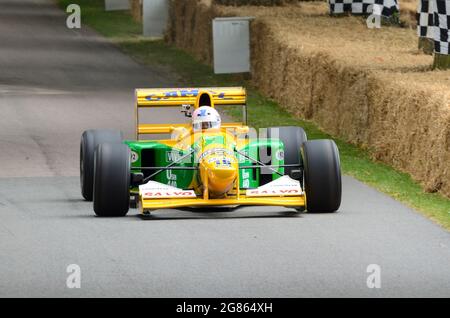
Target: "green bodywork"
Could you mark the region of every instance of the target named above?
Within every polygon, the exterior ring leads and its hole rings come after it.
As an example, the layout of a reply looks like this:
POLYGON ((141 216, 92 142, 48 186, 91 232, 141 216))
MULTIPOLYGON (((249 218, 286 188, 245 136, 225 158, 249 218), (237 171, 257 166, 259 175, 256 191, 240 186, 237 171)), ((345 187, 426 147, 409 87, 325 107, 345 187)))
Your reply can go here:
MULTIPOLYGON (((216 136, 202 136, 191 146, 193 153, 178 163, 173 166, 178 167, 193 167, 198 166, 198 160, 194 160, 201 155, 203 147, 213 144, 221 145, 225 149, 232 151, 238 160, 240 167, 258 165, 234 151, 234 149, 268 165, 277 166, 284 164, 284 145, 280 140, 272 139, 260 139, 248 142, 243 148, 236 148, 234 141, 230 142, 226 139, 226 135, 218 135, 216 136)), ((188 155, 192 150, 180 150, 179 148, 171 147, 160 141, 124 141, 132 151, 132 168, 149 167, 165 167, 182 157, 188 155)), ((191 188, 194 183, 198 180, 198 173, 194 170, 166 170, 156 175, 152 180, 179 188, 184 189, 191 188)), ((281 176, 267 168, 257 168, 255 169, 240 169, 240 189, 246 189, 257 188, 263 184, 277 179, 281 176)), ((142 172, 146 177, 156 171, 134 169, 133 172, 142 172)), ((272 168, 283 176, 284 172, 283 167, 272 168)))

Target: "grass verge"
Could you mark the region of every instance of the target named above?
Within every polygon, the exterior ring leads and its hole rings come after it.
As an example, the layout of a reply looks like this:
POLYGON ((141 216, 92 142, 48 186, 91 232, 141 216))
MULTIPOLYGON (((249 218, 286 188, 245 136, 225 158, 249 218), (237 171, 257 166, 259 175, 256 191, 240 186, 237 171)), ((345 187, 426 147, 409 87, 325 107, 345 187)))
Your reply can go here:
MULTIPOLYGON (((210 67, 200 63, 187 53, 166 44, 162 41, 149 40, 140 36, 142 28, 141 24, 134 21, 128 12, 123 11, 109 12, 104 12, 104 2, 100 0, 57 0, 63 10, 71 3, 76 3, 80 5, 82 12, 82 23, 90 26, 98 32, 108 38, 122 50, 140 63, 164 68, 172 71, 179 75, 181 83, 191 86, 225 86, 240 85, 248 87, 249 101, 249 125, 255 128, 286 125, 295 125, 302 126, 306 131, 310 139, 319 139, 332 137, 323 132, 313 123, 297 119, 285 111, 275 102, 264 97, 243 78, 239 76, 221 75, 215 75, 210 67)), ((437 193, 425 193, 422 187, 411 179, 409 175, 398 171, 387 165, 372 160, 369 152, 338 139, 333 138, 337 142, 340 152, 343 172, 383 192, 417 210, 445 228, 450 230, 450 200, 437 193)), ((229 114, 234 117, 240 116, 237 111, 233 111, 229 114)))

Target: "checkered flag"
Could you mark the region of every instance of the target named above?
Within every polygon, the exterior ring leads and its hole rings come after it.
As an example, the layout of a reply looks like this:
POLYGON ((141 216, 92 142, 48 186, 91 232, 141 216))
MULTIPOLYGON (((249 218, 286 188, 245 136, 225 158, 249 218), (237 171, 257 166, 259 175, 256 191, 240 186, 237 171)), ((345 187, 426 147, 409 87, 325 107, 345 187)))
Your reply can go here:
POLYGON ((417 32, 419 37, 423 37, 431 39, 434 39, 434 27, 435 29, 434 20, 434 12, 435 0, 419 0, 418 4, 417 17, 417 32))
POLYGON ((374 3, 374 11, 376 7, 378 7, 382 16, 389 17, 393 15, 394 14, 399 12, 399 7, 398 0, 375 0, 374 3))
POLYGON ((447 55, 450 55, 450 50, 449 46, 450 38, 449 40, 450 17, 450 0, 435 0, 436 7, 434 13, 434 22, 435 28, 434 33, 435 49, 435 53, 447 55))
POLYGON ((347 12, 354 14, 372 14, 372 13, 383 16, 388 17, 399 11, 399 6, 397 0, 328 0, 331 14, 338 14, 342 13, 347 12))
POLYGON ((353 0, 329 0, 330 12, 336 14, 338 14, 346 12, 352 12, 352 6, 353 0))

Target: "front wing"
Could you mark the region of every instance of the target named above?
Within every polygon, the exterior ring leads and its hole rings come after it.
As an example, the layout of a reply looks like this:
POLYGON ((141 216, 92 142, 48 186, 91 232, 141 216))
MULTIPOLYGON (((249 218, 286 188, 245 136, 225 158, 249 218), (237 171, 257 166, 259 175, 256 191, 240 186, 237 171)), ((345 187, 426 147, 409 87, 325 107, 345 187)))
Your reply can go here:
POLYGON ((241 190, 237 192, 228 194, 223 198, 214 198, 214 199, 197 196, 193 190, 184 190, 171 186, 152 181, 140 186, 139 195, 140 209, 142 213, 156 209, 169 208, 216 206, 262 206, 280 206, 300 208, 306 205, 304 193, 298 181, 291 179, 288 175, 256 189, 241 190))
POLYGON ((238 198, 232 197, 217 199, 190 198, 186 199, 144 199, 140 196, 140 208, 142 213, 156 209, 170 208, 193 207, 216 206, 232 206, 236 205, 243 206, 273 206, 296 207, 301 207, 305 206, 305 199, 304 195, 298 196, 268 197, 249 197, 242 195, 238 198))

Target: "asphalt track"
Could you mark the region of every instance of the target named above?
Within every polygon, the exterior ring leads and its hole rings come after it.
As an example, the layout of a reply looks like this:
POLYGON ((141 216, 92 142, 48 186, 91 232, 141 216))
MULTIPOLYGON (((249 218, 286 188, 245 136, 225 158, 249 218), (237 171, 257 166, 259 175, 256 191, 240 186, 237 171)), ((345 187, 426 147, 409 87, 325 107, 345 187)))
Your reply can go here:
MULTIPOLYGON (((133 134, 133 88, 138 87, 176 86, 177 76, 158 68, 142 67, 86 27, 76 31, 66 29, 64 14, 56 8, 51 0, 0 0, 0 297, 73 297, 90 296, 185 297, 346 297, 352 296, 371 297, 450 297, 450 234, 411 209, 349 177, 344 178, 343 206, 338 214, 301 214, 293 216, 284 208, 244 208, 234 212, 193 213, 189 211, 161 210, 144 220, 133 209, 127 218, 107 219, 94 217, 90 203, 81 200, 78 176, 78 151, 80 135, 84 129, 112 127, 123 130, 129 138, 133 134), (81 289, 68 289, 66 285, 68 264, 78 264, 81 269, 81 289), (366 284, 368 264, 378 264, 381 269, 381 289, 369 289, 366 284)), ((157 111, 152 117, 153 121, 171 121, 175 116, 171 111, 157 111)))

